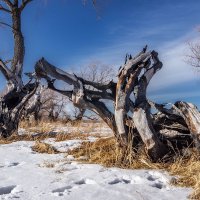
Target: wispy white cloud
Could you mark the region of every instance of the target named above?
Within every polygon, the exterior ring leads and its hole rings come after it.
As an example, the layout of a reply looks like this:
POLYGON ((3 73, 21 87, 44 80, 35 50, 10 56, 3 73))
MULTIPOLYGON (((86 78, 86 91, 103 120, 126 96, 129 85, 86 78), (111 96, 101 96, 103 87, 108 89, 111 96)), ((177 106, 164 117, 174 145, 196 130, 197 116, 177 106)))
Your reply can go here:
MULTIPOLYGON (((149 87, 150 91, 154 92, 154 91, 191 81, 195 81, 200 83, 200 74, 196 73, 195 69, 189 65, 186 61, 186 57, 189 53, 189 47, 188 42, 195 42, 199 40, 199 35, 194 31, 193 31, 186 34, 181 37, 171 41, 162 42, 158 42, 152 47, 159 52, 159 57, 163 63, 163 67, 153 78, 150 83, 149 87)), ((133 52, 132 49, 134 49, 134 54, 138 50, 142 48, 143 46, 142 40, 139 40, 134 43, 126 40, 124 41, 120 41, 116 44, 108 47, 98 49, 97 52, 87 56, 87 58, 83 59, 79 65, 86 65, 92 61, 96 60, 100 60, 104 63, 114 65, 116 70, 124 61, 124 55, 128 52, 133 52)), ((151 49, 151 46, 148 47, 151 49)))
MULTIPOLYGON (((159 54, 160 59, 163 63, 163 68, 154 76, 149 85, 148 93, 152 99, 163 101, 173 101, 179 99, 192 98, 196 98, 200 96, 200 92, 197 88, 198 83, 200 86, 200 73, 197 73, 197 70, 190 66, 186 61, 187 57, 185 56, 189 54, 189 47, 188 42, 197 42, 200 38, 196 30, 194 30, 176 39, 171 41, 157 42, 153 47, 159 54), (186 84, 191 84, 191 87, 195 85, 195 88, 188 88, 184 88, 186 84), (166 90, 165 93, 162 91, 166 90)), ((127 51, 130 52, 133 48, 135 51, 141 49, 144 44, 142 44, 142 40, 138 40, 133 44, 127 40, 123 40, 125 41, 120 41, 116 44, 111 46, 99 49, 97 52, 90 55, 85 59, 81 63, 85 65, 93 60, 100 60, 105 63, 115 66, 115 71, 124 61, 124 56, 127 51)), ((151 49, 151 45, 149 48, 151 49)))
POLYGON ((163 63, 163 67, 155 76, 152 80, 150 84, 150 87, 151 91, 158 90, 168 87, 192 81, 192 82, 196 82, 200 84, 200 73, 197 73, 197 70, 190 66, 186 61, 187 59, 186 55, 190 54, 189 53, 189 47, 188 42, 196 42, 199 40, 199 36, 193 32, 191 32, 181 38, 178 39, 170 42, 168 42, 161 47, 159 52, 160 54, 160 59, 161 59, 163 63))

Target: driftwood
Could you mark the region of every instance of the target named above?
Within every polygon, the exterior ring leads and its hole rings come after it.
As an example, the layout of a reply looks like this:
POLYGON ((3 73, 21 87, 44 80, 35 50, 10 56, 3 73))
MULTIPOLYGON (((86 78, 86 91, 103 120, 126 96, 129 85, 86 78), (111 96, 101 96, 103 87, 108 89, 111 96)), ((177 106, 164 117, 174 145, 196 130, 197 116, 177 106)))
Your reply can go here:
POLYGON ((162 64, 158 57, 158 53, 154 51, 148 51, 146 46, 137 56, 133 57, 130 55, 126 55, 125 63, 119 70, 117 83, 111 82, 107 84, 103 84, 90 81, 77 76, 74 74, 70 74, 56 67, 49 63, 43 58, 36 63, 35 70, 37 77, 46 79, 49 88, 62 94, 68 97, 73 103, 77 107, 84 110, 88 109, 99 115, 108 125, 112 130, 119 143, 123 148, 127 148, 131 144, 135 150, 137 143, 144 144, 147 154, 154 160, 161 158, 175 149, 181 149, 190 146, 200 147, 200 113, 194 105, 184 102, 177 102, 169 108, 166 108, 165 105, 155 103, 147 99, 146 94, 149 82, 153 78, 154 74, 162 68, 162 64), (54 82, 56 79, 61 80, 74 87, 71 91, 60 90, 55 87, 54 82), (105 104, 106 100, 112 100, 114 105, 114 112, 105 104), (151 108, 152 108, 158 111, 153 114, 151 112, 151 108), (137 142, 133 140, 137 137, 137 142), (129 116, 131 112, 133 116, 129 116))

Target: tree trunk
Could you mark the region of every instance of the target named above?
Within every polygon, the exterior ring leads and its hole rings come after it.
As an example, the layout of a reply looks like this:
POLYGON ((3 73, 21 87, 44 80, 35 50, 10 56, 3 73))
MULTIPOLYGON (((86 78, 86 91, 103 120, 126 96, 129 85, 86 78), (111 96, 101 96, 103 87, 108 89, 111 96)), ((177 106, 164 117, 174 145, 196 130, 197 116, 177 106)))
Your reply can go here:
POLYGON ((32 83, 32 80, 36 78, 31 75, 31 79, 28 83, 24 85, 22 79, 22 74, 23 66, 25 51, 24 40, 23 35, 21 29, 21 13, 25 6, 32 0, 26 0, 21 3, 20 7, 18 1, 10 2, 12 1, 5 1, 5 2, 9 8, 6 12, 10 14, 12 19, 12 23, 11 27, 13 32, 14 44, 14 55, 13 55, 11 68, 9 69, 4 62, 0 59, 0 70, 6 78, 7 82, 7 89, 5 94, 1 97, 0 102, 0 136, 7 137, 11 135, 12 133, 16 132, 18 127, 19 121, 22 115, 22 112, 29 99, 32 97, 38 86, 38 82, 36 81, 32 83))
POLYGON ((0 136, 4 137, 8 137, 17 131, 20 118, 21 118, 23 110, 29 99, 32 97, 36 90, 37 86, 37 84, 33 84, 31 88, 29 84, 29 87, 26 92, 20 91, 22 92, 16 92, 11 94, 10 93, 8 97, 6 96, 3 97, 0 102, 0 136))
POLYGON ((14 55, 12 61, 12 70, 15 75, 20 77, 21 78, 23 66, 24 57, 25 53, 24 38, 21 29, 21 12, 19 8, 17 7, 13 7, 12 16, 13 31, 14 41, 14 55))

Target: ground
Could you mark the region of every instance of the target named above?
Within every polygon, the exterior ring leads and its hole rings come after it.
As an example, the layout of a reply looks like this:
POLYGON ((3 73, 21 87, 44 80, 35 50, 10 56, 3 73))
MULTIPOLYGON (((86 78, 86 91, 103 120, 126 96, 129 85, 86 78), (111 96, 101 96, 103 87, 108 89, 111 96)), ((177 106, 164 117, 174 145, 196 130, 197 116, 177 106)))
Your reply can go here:
MULTIPOLYGON (((59 200, 63 199, 76 200, 122 200, 169 200, 186 199, 191 192, 191 189, 187 188, 181 188, 175 187, 170 184, 170 180, 174 178, 170 176, 165 172, 157 170, 131 170, 115 168, 108 168, 95 164, 86 164, 79 162, 71 155, 65 153, 51 154, 43 154, 33 151, 31 147, 35 144, 35 141, 19 141, 8 144, 0 144, 0 200, 9 199, 36 200, 59 200)), ((97 124, 89 128, 88 124, 80 126, 78 130, 83 133, 90 130, 90 136, 88 135, 87 140, 94 141, 97 133, 102 135, 102 137, 109 137, 111 133, 108 128, 107 128, 97 124)), ((80 145, 82 141, 78 139, 73 139, 59 142, 55 142, 55 138, 48 139, 44 142, 52 144, 57 149, 62 152, 66 152, 68 149, 72 149, 80 145)), ((75 128, 67 126, 68 127, 55 127, 54 131, 55 135, 59 131, 72 132, 75 128)), ((24 130, 22 128, 19 134, 23 134, 24 130)))

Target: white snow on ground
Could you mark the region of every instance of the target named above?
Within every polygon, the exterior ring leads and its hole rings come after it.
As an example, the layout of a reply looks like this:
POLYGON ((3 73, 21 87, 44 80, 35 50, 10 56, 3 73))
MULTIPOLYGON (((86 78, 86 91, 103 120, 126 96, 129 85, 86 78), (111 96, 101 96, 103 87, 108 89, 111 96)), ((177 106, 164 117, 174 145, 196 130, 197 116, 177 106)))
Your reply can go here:
POLYGON ((78 139, 74 140, 69 140, 57 142, 56 143, 54 138, 47 138, 49 139, 45 139, 44 142, 51 145, 60 152, 68 152, 66 151, 71 150, 80 146, 82 142, 83 141, 78 139))
MULTIPOLYGON (((56 154, 40 154, 32 151, 31 146, 33 146, 34 142, 19 141, 10 144, 0 145, 0 200, 18 199, 23 200, 178 200, 185 200, 191 191, 189 188, 180 188, 174 187, 169 184, 171 177, 165 172, 153 170, 129 170, 114 168, 106 168, 99 165, 78 163, 71 155, 66 156, 64 153, 56 154)), ((48 139, 44 141, 54 145, 58 150, 63 151, 74 148, 81 144, 82 140, 72 140, 59 142, 55 142, 54 139, 48 139)), ((90 137, 89 140, 94 141, 95 137, 90 137)))
POLYGON ((35 143, 31 142, 17 142, 10 144, 0 145, 0 200, 12 199, 33 200, 52 200, 56 199, 83 200, 117 200, 121 199, 126 200, 169 200, 186 199, 191 189, 183 188, 176 188, 169 185, 170 177, 165 173, 160 171, 138 170, 128 170, 113 168, 105 168, 99 165, 77 163, 71 155, 66 158, 64 154, 39 154, 32 151, 31 146, 35 143), (52 168, 48 168, 48 164, 54 164, 52 168))
POLYGON ((44 142, 51 145, 60 152, 68 152, 66 151, 71 150, 80 146, 82 142, 87 141, 93 142, 97 140, 97 138, 95 137, 90 136, 86 138, 88 139, 86 140, 82 140, 78 139, 68 140, 64 141, 56 142, 54 138, 49 138, 44 140, 44 142))

